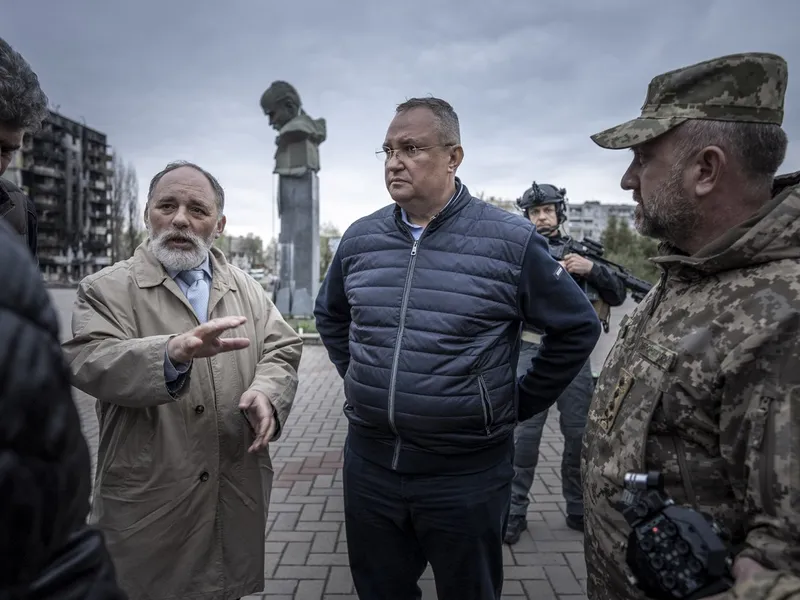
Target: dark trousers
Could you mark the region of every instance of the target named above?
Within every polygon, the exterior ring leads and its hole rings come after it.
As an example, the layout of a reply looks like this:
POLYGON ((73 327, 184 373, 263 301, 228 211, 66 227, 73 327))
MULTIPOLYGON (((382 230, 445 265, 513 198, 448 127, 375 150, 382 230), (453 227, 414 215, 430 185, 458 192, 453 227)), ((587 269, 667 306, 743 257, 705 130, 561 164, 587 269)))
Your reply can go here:
POLYGON ((509 512, 511 483, 514 473, 511 459, 486 471, 463 475, 401 475, 363 459, 345 446, 343 478, 346 533, 350 567, 359 600, 409 600, 422 598, 418 581, 429 562, 433 571, 439 600, 498 600, 501 596, 503 577, 502 543, 509 512))
MULTIPOLYGON (((582 369, 557 400, 557 405, 560 415, 560 427, 564 440, 561 468, 562 482, 562 492, 566 502, 567 513, 571 515, 583 516, 583 496, 580 472, 580 458, 583 435, 594 388, 590 362, 588 359, 582 369)), ((510 511, 512 515, 526 516, 529 501, 528 497, 534 478, 539 456, 539 448, 545 424, 549 411, 545 411, 524 422, 518 424, 515 431, 515 446, 514 463, 515 475, 512 486, 512 502, 510 511)), ((539 348, 538 344, 522 342, 516 375, 521 376, 526 372, 539 348)))

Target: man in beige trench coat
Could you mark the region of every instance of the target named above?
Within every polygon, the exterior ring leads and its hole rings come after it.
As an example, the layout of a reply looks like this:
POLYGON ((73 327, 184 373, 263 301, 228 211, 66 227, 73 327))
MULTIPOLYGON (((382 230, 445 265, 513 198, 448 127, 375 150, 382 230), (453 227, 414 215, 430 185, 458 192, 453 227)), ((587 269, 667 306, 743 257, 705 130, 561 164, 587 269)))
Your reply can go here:
POLYGON ((64 344, 76 387, 97 398, 100 437, 92 516, 105 533, 121 586, 133 600, 234 600, 264 589, 265 517, 273 479, 267 443, 281 433, 294 400, 303 342, 283 319, 257 282, 229 263, 212 244, 225 228, 223 189, 212 175, 190 163, 172 163, 151 182, 145 214, 149 237, 130 258, 85 278, 79 286, 72 322, 73 339, 64 344))

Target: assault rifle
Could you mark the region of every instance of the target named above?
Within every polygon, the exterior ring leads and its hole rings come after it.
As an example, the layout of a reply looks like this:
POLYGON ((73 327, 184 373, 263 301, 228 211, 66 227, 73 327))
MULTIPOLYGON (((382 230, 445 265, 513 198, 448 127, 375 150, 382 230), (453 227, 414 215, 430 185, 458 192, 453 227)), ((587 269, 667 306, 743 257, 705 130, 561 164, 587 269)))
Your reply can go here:
POLYGON ((620 265, 603 258, 604 250, 602 244, 589 238, 585 238, 580 242, 568 237, 565 243, 557 246, 550 245, 550 254, 556 260, 562 260, 565 255, 574 253, 582 256, 594 262, 611 268, 622 281, 627 289, 631 292, 631 296, 638 304, 652 288, 652 284, 636 277, 620 265))

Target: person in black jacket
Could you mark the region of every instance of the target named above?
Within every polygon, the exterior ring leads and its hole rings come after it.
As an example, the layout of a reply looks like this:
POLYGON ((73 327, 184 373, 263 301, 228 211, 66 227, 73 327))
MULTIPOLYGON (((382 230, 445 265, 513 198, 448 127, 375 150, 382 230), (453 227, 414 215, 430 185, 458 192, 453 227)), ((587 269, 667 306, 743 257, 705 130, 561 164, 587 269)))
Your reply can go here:
POLYGON ((113 565, 106 551, 102 534, 86 525, 91 487, 91 467, 89 450, 82 432, 78 413, 73 401, 68 371, 59 342, 57 317, 32 257, 8 224, 0 220, 0 348, 0 517, 0 598, 26 600, 125 600, 126 596, 117 587, 113 565))
POLYGON ((26 242, 32 255, 37 257, 37 243, 38 221, 35 205, 20 188, 2 177, 10 163, 13 154, 21 148, 25 133, 37 130, 48 114, 48 100, 41 88, 37 76, 22 56, 11 48, 9 44, 0 38, 0 218, 6 220, 26 242))
POLYGON ((314 306, 317 330, 344 383, 349 430, 344 457, 345 520, 351 571, 360 600, 418 599, 418 580, 428 563, 432 564, 439 600, 500 599, 503 581, 502 536, 509 512, 514 429, 517 422, 549 408, 586 362, 600 334, 600 323, 588 299, 570 275, 549 254, 547 243, 528 220, 475 199, 455 174, 463 158, 457 114, 447 102, 434 98, 411 99, 398 107, 379 154, 385 162, 386 185, 394 204, 356 222, 344 233, 314 306), (523 323, 545 331, 541 352, 529 362, 527 373, 517 382, 514 371, 523 323))
MULTIPOLYGON (((608 323, 610 308, 622 305, 627 296, 624 282, 609 268, 578 254, 564 251, 569 239, 561 233, 560 228, 567 219, 566 190, 550 184, 533 183, 517 202, 524 215, 548 241, 553 255, 562 256, 560 262, 591 301, 601 321, 608 323)), ((566 526, 577 531, 583 531, 583 494, 580 473, 580 462, 582 439, 594 388, 590 359, 583 367, 557 400, 560 427, 564 440, 561 469, 562 492, 566 503, 566 526)), ((516 544, 527 527, 526 518, 530 492, 538 462, 540 442, 549 411, 545 411, 519 424, 515 433, 514 475, 510 516, 505 535, 505 543, 516 544)), ((538 351, 542 332, 530 327, 523 331, 517 371, 520 376, 527 370, 527 364, 538 351)))

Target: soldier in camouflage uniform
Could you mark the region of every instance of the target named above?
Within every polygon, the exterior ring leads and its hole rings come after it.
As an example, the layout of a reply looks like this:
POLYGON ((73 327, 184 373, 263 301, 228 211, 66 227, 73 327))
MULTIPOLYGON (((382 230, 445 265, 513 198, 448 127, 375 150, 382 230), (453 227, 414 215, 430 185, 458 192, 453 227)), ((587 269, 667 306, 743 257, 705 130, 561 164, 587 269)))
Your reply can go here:
POLYGON ((616 344, 608 356, 591 404, 582 453, 589 598, 596 600, 628 600, 646 597, 628 582, 624 548, 629 529, 613 505, 619 500, 626 471, 660 470, 664 475, 665 489, 677 502, 714 515, 732 534, 732 544, 745 546, 734 563, 735 588, 719 598, 773 599, 800 598, 800 300, 800 174, 774 178, 785 156, 787 138, 781 127, 787 78, 786 61, 772 54, 752 53, 722 57, 660 75, 652 79, 640 117, 591 137, 602 148, 633 150, 633 160, 622 180, 622 188, 633 191, 638 231, 664 241, 656 261, 663 271, 659 282, 621 325, 616 344))

